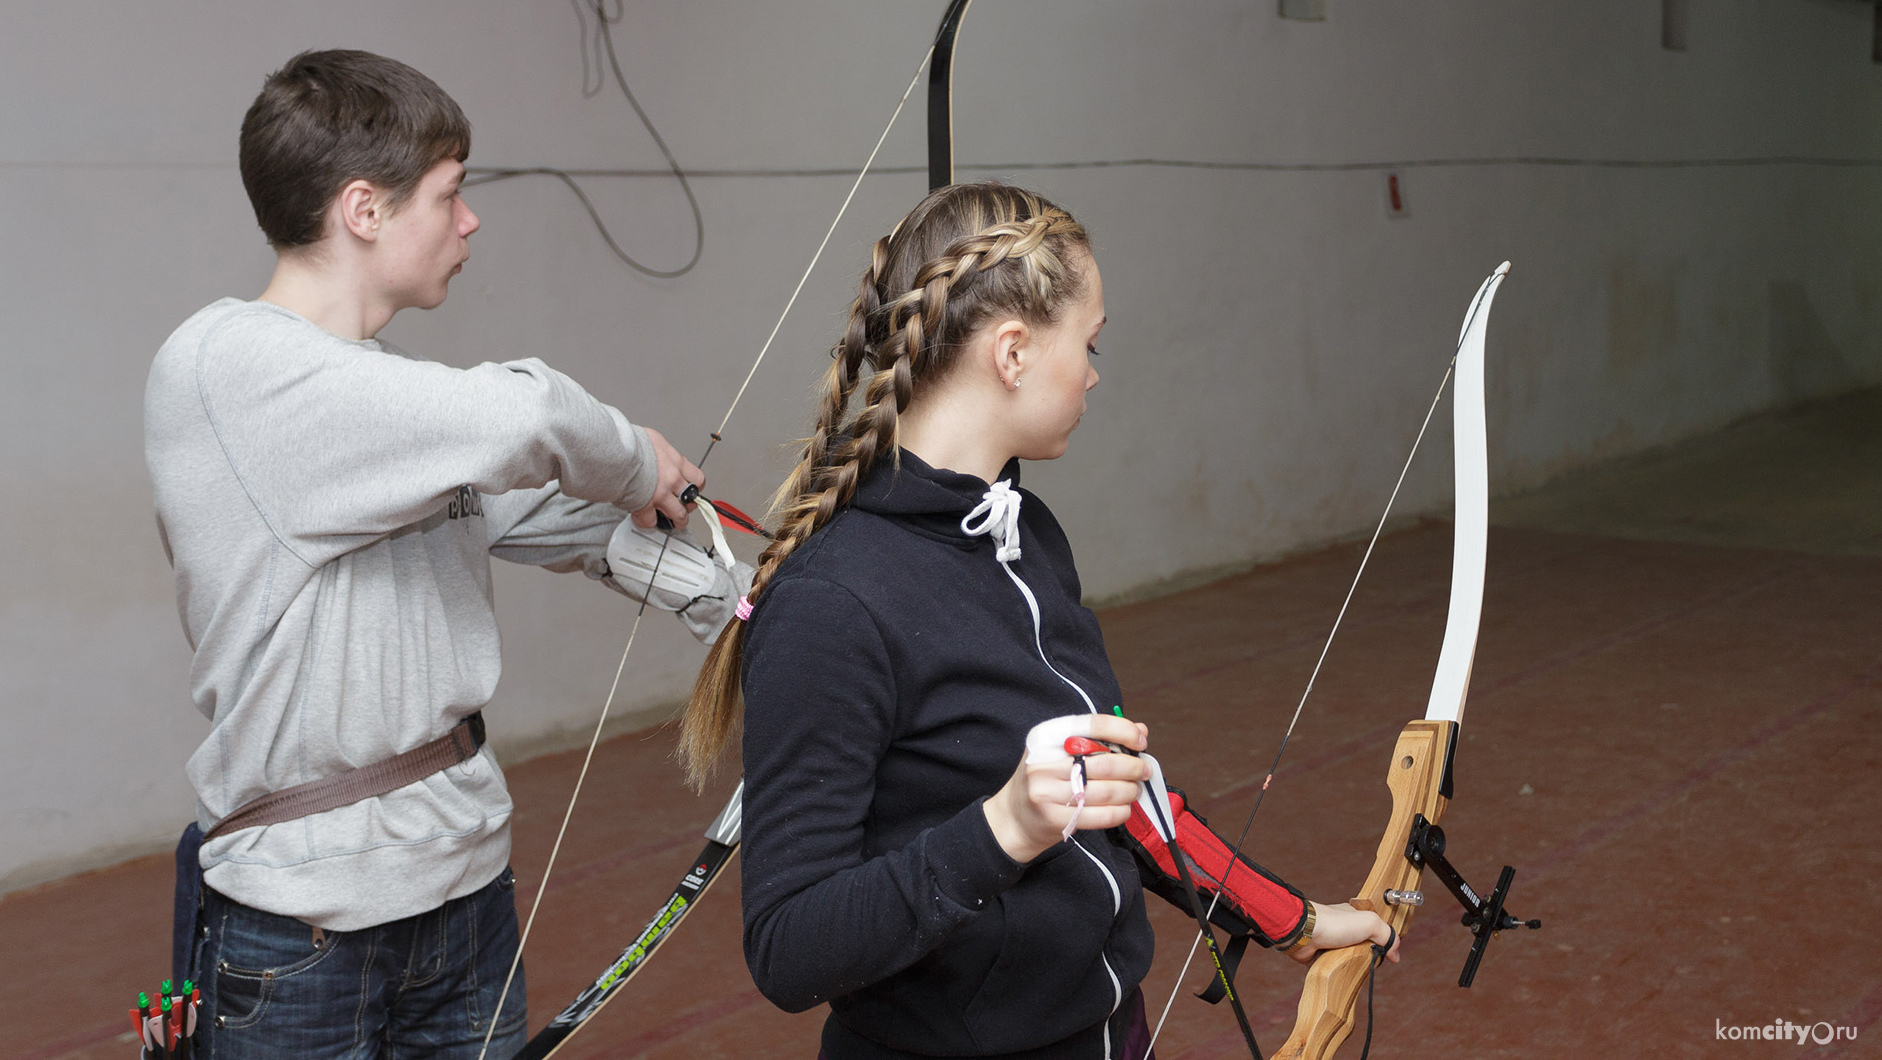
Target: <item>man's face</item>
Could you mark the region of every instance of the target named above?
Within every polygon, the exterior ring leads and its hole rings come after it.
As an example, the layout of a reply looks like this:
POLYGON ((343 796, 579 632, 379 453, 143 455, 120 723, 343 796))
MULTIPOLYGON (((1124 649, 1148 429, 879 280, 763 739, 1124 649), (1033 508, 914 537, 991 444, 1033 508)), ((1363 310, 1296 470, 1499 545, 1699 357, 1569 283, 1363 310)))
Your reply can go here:
POLYGON ((481 222, 460 197, 459 187, 464 175, 463 163, 448 158, 429 169, 410 198, 384 220, 379 234, 376 270, 380 283, 397 307, 433 308, 445 301, 449 281, 469 258, 467 238, 479 228, 481 222))

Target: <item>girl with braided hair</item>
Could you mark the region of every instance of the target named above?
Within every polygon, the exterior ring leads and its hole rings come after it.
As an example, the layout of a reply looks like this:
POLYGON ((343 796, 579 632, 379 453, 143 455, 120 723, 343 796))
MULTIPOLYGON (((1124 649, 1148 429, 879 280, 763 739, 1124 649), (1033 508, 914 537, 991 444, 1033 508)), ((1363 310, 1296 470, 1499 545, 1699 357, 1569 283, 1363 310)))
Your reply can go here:
MULTIPOLYGON (((1023 189, 987 182, 935 190, 876 244, 825 380, 815 427, 773 507, 777 528, 734 622, 718 639, 697 682, 684 724, 682 754, 694 783, 701 783, 743 715, 745 952, 756 984, 771 1001, 792 1012, 830 1003, 821 1052, 828 1060, 918 1056, 1143 1058, 1149 1041, 1137 985, 1151 965, 1152 939, 1140 883, 1170 895, 1125 827, 1145 776, 1145 760, 1120 753, 1082 758, 1083 805, 1073 808, 1073 762, 1060 753, 1021 761, 1035 725, 1071 714, 1088 715, 1091 738, 1143 751, 1148 730, 1105 709, 1122 701, 1095 616, 1085 608, 1068 540, 1044 503, 1018 486, 1019 462, 1062 456, 1099 376, 1090 364, 1105 317, 1101 280, 1084 227, 1057 206, 1023 189)), ((1305 903, 1291 888, 1244 859, 1250 894, 1220 917, 1263 945, 1342 946, 1387 933, 1375 916, 1305 903)))

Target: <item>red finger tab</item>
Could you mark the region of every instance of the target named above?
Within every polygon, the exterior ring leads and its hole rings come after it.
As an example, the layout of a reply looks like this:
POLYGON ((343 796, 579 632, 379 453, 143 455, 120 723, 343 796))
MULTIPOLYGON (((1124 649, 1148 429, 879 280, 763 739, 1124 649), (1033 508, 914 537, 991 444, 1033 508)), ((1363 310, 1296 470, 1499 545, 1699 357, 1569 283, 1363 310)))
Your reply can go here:
POLYGON ((1064 749, 1067 754, 1076 757, 1099 754, 1109 753, 1110 749, 1097 741, 1081 736, 1071 736, 1064 741, 1064 749))

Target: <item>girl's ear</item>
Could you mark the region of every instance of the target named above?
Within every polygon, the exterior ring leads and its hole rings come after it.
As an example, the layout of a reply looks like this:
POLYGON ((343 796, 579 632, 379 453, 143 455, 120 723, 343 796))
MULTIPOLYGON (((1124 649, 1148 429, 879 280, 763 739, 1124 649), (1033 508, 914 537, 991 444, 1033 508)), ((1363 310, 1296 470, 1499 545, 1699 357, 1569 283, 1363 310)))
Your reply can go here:
POLYGON ((1031 354, 1027 345, 1032 337, 1030 330, 1024 322, 1015 318, 1001 322, 991 330, 991 366, 1002 387, 1010 391, 1018 387, 1031 354))

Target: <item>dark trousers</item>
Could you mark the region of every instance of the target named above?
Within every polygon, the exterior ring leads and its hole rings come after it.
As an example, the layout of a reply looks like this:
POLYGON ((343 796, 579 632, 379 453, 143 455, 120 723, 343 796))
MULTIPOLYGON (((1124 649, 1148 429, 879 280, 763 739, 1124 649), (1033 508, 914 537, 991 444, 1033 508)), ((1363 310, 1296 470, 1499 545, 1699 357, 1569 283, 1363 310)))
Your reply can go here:
MULTIPOLYGON (((197 1055, 212 1060, 364 1060, 419 1057, 476 1060, 519 940, 512 873, 507 869, 482 889, 422 914, 354 932, 318 931, 300 920, 259 911, 204 888, 199 953, 193 964, 203 996, 197 1034, 197 1055)), ((527 1034, 523 975, 519 966, 488 1052, 490 1060, 507 1060, 521 1049, 527 1034)))

